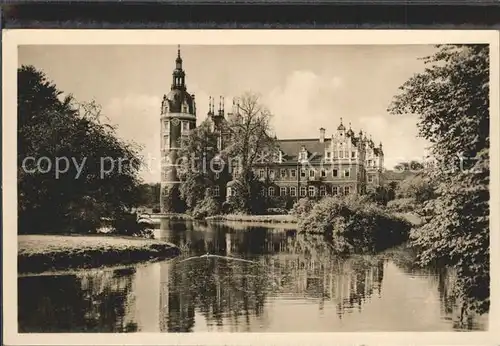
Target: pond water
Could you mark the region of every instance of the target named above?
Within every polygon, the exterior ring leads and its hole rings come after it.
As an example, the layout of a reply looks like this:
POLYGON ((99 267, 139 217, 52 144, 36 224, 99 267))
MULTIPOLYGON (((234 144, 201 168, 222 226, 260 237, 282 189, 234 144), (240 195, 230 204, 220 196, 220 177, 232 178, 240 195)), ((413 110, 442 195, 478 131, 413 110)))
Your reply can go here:
POLYGON ((242 332, 298 332, 487 330, 487 316, 470 316, 459 321, 459 309, 451 294, 454 281, 453 274, 444 270, 422 270, 414 267, 414 259, 408 250, 396 249, 383 256, 357 256, 342 260, 332 254, 328 242, 321 237, 300 235, 285 226, 257 227, 239 223, 205 224, 164 220, 155 235, 179 246, 183 252, 182 256, 168 261, 145 263, 123 268, 114 268, 45 275, 19 277, 19 332, 186 332, 209 331, 242 332), (208 253, 213 256, 197 257, 208 253))

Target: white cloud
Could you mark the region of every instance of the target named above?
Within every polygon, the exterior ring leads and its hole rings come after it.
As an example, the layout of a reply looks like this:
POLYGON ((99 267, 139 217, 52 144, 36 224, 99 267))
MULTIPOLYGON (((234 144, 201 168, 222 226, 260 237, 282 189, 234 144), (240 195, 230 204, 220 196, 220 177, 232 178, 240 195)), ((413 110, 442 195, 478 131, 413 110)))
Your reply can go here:
POLYGON ((357 133, 361 129, 371 135, 377 146, 382 140, 385 157, 385 167, 391 168, 400 161, 416 159, 421 161, 427 142, 417 136, 417 118, 410 116, 398 116, 387 114, 380 115, 380 108, 373 114, 360 115, 358 111, 364 107, 358 107, 363 101, 363 94, 356 98, 352 96, 359 90, 351 85, 349 90, 340 77, 326 77, 315 74, 309 71, 296 71, 289 75, 282 86, 274 89, 264 100, 274 115, 273 126, 279 138, 314 138, 319 136, 319 127, 325 127, 329 137, 338 126, 341 116, 346 127, 351 122, 353 130, 357 133), (350 108, 357 110, 358 114, 353 113, 350 108), (345 98, 355 101, 345 102, 345 98), (353 106, 352 102, 359 102, 353 106))
POLYGON ((302 138, 318 136, 320 127, 331 124, 335 116, 335 112, 331 107, 331 95, 336 93, 343 84, 342 79, 338 77, 328 78, 319 76, 309 71, 294 71, 286 80, 283 86, 274 88, 267 97, 263 100, 269 107, 274 116, 273 125, 277 133, 278 137, 287 138, 302 138))
POLYGON ((398 163, 404 161, 417 160, 422 161, 427 143, 424 139, 416 137, 418 133, 417 126, 417 118, 413 116, 377 115, 372 116, 364 116, 359 118, 358 122, 362 129, 372 136, 376 146, 381 141, 383 145, 385 166, 386 168, 391 169, 398 163))

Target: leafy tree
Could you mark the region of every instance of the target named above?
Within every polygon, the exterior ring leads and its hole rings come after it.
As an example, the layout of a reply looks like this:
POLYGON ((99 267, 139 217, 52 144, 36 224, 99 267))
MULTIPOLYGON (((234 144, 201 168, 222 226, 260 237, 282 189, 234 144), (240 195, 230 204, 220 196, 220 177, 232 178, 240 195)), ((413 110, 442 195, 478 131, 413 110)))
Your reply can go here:
POLYGON ((419 171, 424 169, 424 164, 420 162, 415 160, 412 160, 408 162, 401 162, 394 166, 394 169, 397 170, 404 170, 409 171, 407 170, 415 171, 419 171))
POLYGON ((413 198, 416 202, 420 204, 425 202, 433 198, 435 188, 429 176, 422 174, 417 175, 408 177, 402 181, 398 186, 396 192, 396 196, 399 198, 413 198))
POLYGON ((179 172, 179 177, 182 182, 180 186, 180 196, 185 202, 188 209, 192 210, 196 207, 197 203, 204 199, 207 189, 213 188, 217 183, 227 179, 227 166, 220 155, 217 144, 218 139, 216 134, 212 129, 209 121, 205 120, 199 126, 192 130, 182 143, 180 154, 182 158, 182 166, 179 172), (216 175, 216 171, 220 168, 215 165, 219 165, 223 170, 222 174, 216 175))
POLYGON ((233 194, 229 201, 229 211, 239 213, 264 214, 266 210, 267 198, 262 193, 262 189, 266 188, 266 184, 257 178, 251 170, 246 176, 246 180, 243 180, 241 176, 237 176, 230 188, 233 190, 233 194))
POLYGON ((382 185, 384 186, 379 186, 374 189, 373 191, 369 191, 367 194, 370 200, 377 203, 378 204, 383 205, 387 205, 388 202, 393 200, 395 197, 395 191, 392 186, 393 185, 382 185))
POLYGON ((229 136, 229 144, 224 150, 224 155, 238 162, 238 172, 233 175, 233 179, 238 182, 235 184, 241 205, 241 210, 247 212, 253 212, 258 207, 254 204, 259 200, 258 195, 262 192, 258 182, 253 172, 253 169, 257 163, 264 165, 272 160, 275 152, 275 139, 270 133, 270 120, 272 116, 271 112, 259 101, 259 96, 251 93, 245 93, 239 99, 237 106, 237 111, 229 117, 226 125, 229 136))
POLYGON ((26 233, 64 232, 68 231, 81 232, 93 231, 97 226, 100 216, 114 217, 125 212, 135 205, 140 197, 137 188, 139 181, 137 173, 141 161, 138 155, 139 147, 134 144, 124 142, 116 137, 115 128, 102 122, 101 108, 94 102, 78 104, 71 95, 62 98, 62 92, 40 71, 31 66, 22 66, 18 71, 18 180, 19 202, 19 232, 26 233), (55 164, 59 161, 59 172, 55 164))
POLYGON ((204 218, 208 216, 218 215, 221 211, 221 205, 219 201, 209 192, 211 190, 206 190, 204 198, 199 201, 196 205, 193 210, 193 216, 196 218, 204 218))
POLYGON ((155 208, 158 206, 160 198, 160 183, 146 183, 138 185, 139 201, 139 205, 148 207, 149 208, 155 208))
POLYGON ((162 187, 163 208, 162 212, 183 213, 185 212, 187 208, 186 204, 181 195, 179 185, 167 185, 162 187))
POLYGON ((389 109, 394 114, 416 114, 419 118, 418 126, 420 135, 432 143, 432 155, 436 164, 430 169, 426 169, 425 173, 436 185, 436 198, 426 203, 427 219, 423 226, 414 231, 412 235, 413 241, 419 250, 419 259, 422 264, 440 262, 455 267, 459 277, 460 295, 464 302, 462 311, 466 311, 467 307, 482 312, 489 311, 489 243, 489 75, 489 47, 485 45, 445 45, 437 47, 437 52, 431 56, 424 58, 428 67, 421 73, 416 74, 401 86, 401 93, 395 97, 389 109))

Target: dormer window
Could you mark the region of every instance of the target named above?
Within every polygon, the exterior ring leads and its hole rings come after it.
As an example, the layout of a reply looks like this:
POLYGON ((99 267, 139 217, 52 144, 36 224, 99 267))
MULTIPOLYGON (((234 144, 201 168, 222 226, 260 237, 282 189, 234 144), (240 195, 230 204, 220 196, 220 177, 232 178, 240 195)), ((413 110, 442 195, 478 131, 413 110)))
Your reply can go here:
POLYGON ((300 153, 299 151, 299 161, 306 161, 308 157, 308 153, 304 146, 301 149, 300 153))
POLYGON ((162 102, 161 108, 161 112, 162 116, 163 114, 167 114, 168 112, 168 102, 166 98, 166 96, 164 96, 164 98, 162 102))
POLYGON ((282 154, 281 150, 279 150, 273 154, 273 162, 278 163, 282 163, 282 154))

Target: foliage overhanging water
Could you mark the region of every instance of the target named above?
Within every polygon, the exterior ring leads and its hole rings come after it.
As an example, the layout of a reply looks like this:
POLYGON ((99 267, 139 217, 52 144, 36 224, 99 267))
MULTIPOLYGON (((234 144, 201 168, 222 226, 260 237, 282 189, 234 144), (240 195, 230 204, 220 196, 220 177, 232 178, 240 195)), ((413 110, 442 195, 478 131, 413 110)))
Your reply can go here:
POLYGON ((357 256, 342 260, 331 253, 329 243, 320 236, 297 235, 294 230, 277 225, 264 228, 239 223, 205 224, 164 220, 156 236, 178 245, 184 253, 181 257, 168 261, 141 264, 119 269, 89 270, 68 274, 28 276, 19 278, 19 332, 193 332, 197 331, 292 332, 393 331, 487 330, 487 316, 470 316, 463 322, 458 321, 459 309, 452 295, 454 275, 443 269, 425 270, 414 268, 413 256, 404 248, 380 256, 357 256), (243 259, 247 261, 224 258, 221 256, 243 259), (199 257, 207 254, 218 256, 199 257))

